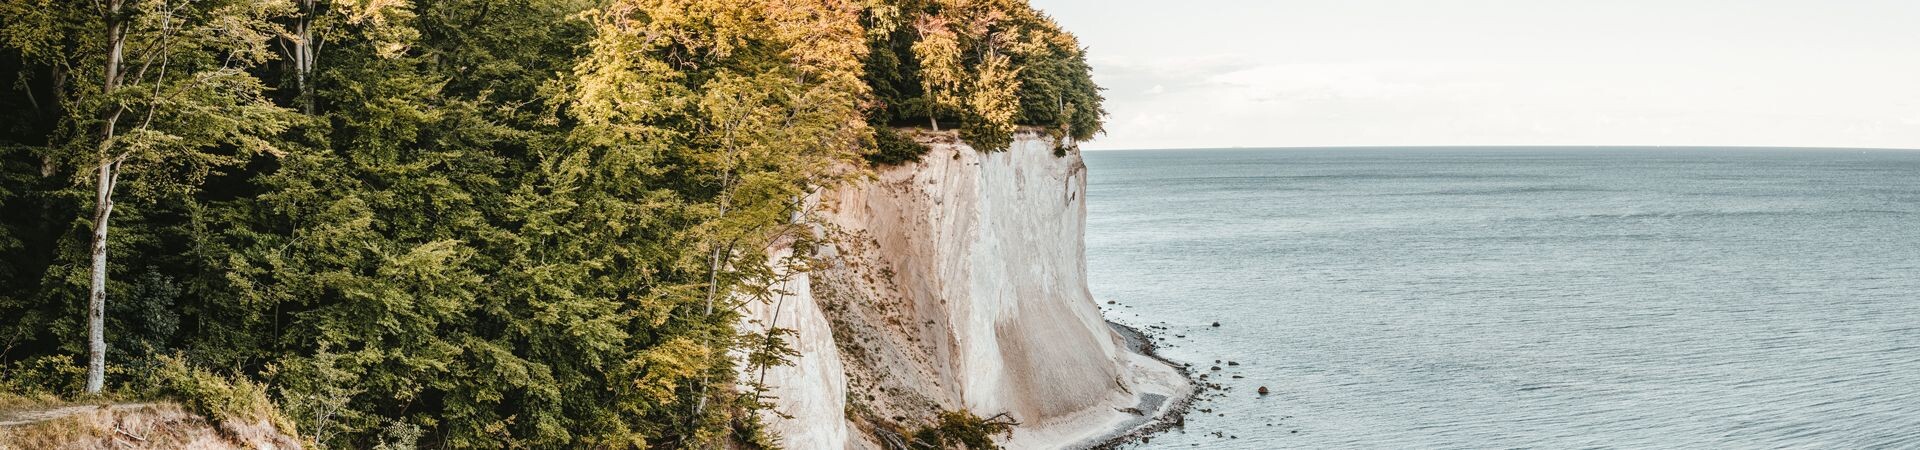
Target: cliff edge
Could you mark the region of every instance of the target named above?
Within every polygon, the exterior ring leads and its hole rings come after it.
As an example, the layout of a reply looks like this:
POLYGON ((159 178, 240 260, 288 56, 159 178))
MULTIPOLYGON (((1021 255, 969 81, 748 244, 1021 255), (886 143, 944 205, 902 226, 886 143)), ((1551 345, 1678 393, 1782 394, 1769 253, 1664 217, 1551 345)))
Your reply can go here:
MULTIPOLYGON (((981 153, 947 134, 925 133, 919 138, 932 149, 919 162, 881 169, 873 179, 819 194, 807 221, 814 226, 813 268, 788 280, 779 301, 750 305, 747 327, 774 326, 796 330, 792 340, 801 354, 793 365, 774 368, 764 374, 774 408, 763 417, 785 448, 899 448, 902 431, 930 426, 941 411, 967 411, 981 417, 1004 416, 1020 423, 1002 444, 1010 448, 1068 448, 1092 446, 1155 422, 1193 390, 1186 378, 1166 363, 1136 353, 1102 316, 1087 288, 1084 252, 1086 166, 1076 152, 1057 156, 1053 140, 1035 133, 1021 133, 1006 152, 981 153)), ((776 249, 776 259, 793 253, 794 248, 776 249)))
POLYGON ((124 403, 120 404, 53 406, 16 411, 0 412, 0 450, 36 450, 53 449, 86 450, 132 449, 259 450, 298 450, 303 448, 302 439, 290 434, 292 428, 282 428, 270 420, 209 420, 172 403, 124 403))

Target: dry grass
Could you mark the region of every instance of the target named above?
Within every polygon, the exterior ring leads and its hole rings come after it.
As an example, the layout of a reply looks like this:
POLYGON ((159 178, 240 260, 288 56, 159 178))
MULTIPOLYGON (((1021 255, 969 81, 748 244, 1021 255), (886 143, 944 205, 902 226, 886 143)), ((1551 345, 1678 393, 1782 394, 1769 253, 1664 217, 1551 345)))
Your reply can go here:
POLYGON ((64 417, 16 427, 0 427, 0 450, 64 450, 177 449, 200 450, 244 449, 300 449, 303 445, 294 438, 278 432, 264 422, 251 425, 216 425, 169 403, 118 408, 101 407, 64 417))
POLYGON ((0 417, 6 417, 8 412, 20 410, 35 409, 62 405, 67 403, 57 397, 49 395, 24 395, 4 392, 0 392, 0 417))

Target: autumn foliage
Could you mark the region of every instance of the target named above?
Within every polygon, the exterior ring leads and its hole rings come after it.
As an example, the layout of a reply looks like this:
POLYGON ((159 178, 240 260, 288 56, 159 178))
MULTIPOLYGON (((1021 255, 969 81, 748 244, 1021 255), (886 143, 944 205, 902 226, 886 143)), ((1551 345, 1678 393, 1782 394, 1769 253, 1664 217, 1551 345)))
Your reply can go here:
POLYGON ((1037 126, 1071 144, 1099 133, 1102 113, 1080 44, 1043 15, 1017 0, 0 0, 0 318, 0 389, 74 395, 83 388, 92 290, 104 296, 104 389, 111 393, 199 391, 158 388, 163 370, 226 379, 263 393, 301 435, 327 447, 534 448, 717 448, 763 441, 756 413, 765 400, 734 380, 751 365, 781 364, 783 351, 739 358, 752 345, 780 340, 737 330, 740 309, 773 281, 764 249, 792 232, 806 194, 858 177, 866 162, 909 162, 905 141, 891 126, 952 127, 984 149, 1005 148, 1017 125, 1037 126))

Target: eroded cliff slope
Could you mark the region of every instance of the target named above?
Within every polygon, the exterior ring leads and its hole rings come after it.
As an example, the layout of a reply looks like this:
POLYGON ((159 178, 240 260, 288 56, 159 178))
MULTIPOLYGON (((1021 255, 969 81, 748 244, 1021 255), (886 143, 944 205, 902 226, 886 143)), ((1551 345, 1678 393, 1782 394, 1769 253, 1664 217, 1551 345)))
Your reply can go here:
POLYGON ((1084 244, 1086 168, 1077 153, 1057 154, 1052 140, 1024 132, 1006 152, 980 153, 945 134, 921 135, 932 149, 920 162, 883 169, 874 179, 820 194, 807 222, 814 225, 813 268, 787 282, 788 297, 752 307, 749 327, 777 326, 796 330, 797 364, 769 370, 765 378, 777 407, 766 418, 787 448, 888 448, 899 440, 898 432, 926 426, 942 411, 966 410, 984 418, 1004 414, 1020 423, 1006 444, 1010 448, 1059 448, 1092 444, 1149 422, 1191 389, 1186 380, 1170 366, 1132 352, 1101 315, 1086 287, 1084 244))

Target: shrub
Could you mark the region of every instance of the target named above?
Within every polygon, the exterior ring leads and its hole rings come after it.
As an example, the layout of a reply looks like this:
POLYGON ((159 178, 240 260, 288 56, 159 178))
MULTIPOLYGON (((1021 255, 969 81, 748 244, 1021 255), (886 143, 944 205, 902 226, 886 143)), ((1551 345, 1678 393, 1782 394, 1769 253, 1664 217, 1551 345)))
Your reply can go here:
POLYGON ((71 355, 49 355, 16 362, 10 365, 0 365, 0 391, 20 397, 54 397, 80 392, 85 374, 85 367, 76 364, 71 355))
POLYGON ((866 156, 867 160, 876 166, 880 167, 904 164, 919 161, 931 148, 916 141, 912 137, 893 129, 885 127, 875 127, 875 150, 866 156))
POLYGON ((984 450, 1002 448, 994 442, 993 436, 1009 434, 1014 426, 1019 424, 1009 416, 1002 414, 984 419, 964 411, 941 412, 936 425, 913 432, 910 446, 915 449, 953 449, 984 450))
POLYGON ((163 356, 158 359, 153 376, 153 395, 178 400, 188 410, 224 427, 247 427, 265 422, 283 433, 292 435, 294 428, 268 396, 266 386, 240 376, 228 377, 191 365, 179 356, 163 356))

